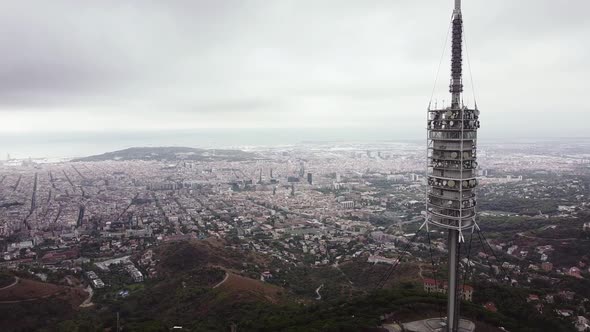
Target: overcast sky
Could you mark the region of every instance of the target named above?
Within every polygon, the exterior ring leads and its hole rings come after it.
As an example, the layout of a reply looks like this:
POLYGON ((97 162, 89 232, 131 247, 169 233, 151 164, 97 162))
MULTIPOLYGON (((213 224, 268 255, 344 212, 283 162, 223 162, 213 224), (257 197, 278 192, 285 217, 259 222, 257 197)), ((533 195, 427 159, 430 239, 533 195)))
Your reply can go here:
MULTIPOLYGON (((425 110, 429 101, 446 35, 452 7, 452 0, 337 0, 271 0, 150 1, 146 0, 58 1, 0 1, 0 132, 9 133, 212 128, 391 127, 392 131, 410 127, 425 128, 425 110)), ((522 126, 531 134, 559 136, 585 136, 590 117, 588 93, 590 67, 590 2, 586 0, 557 1, 541 0, 464 0, 463 9, 467 42, 478 104, 482 112, 482 129, 499 136, 513 134, 522 126)), ((440 103, 448 97, 449 56, 442 63, 436 95, 440 103)), ((468 68, 465 62, 466 100, 473 101, 468 68)))

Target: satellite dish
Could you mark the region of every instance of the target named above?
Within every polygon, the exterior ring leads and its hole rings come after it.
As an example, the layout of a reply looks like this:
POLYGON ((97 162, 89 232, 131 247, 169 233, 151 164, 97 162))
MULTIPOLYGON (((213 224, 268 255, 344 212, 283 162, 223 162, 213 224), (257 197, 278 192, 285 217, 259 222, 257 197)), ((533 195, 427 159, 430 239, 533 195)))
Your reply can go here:
POLYGON ((463 183, 463 187, 467 187, 468 185, 468 181, 463 181, 462 185, 463 183))
POLYGON ((447 111, 445 114, 446 119, 447 118, 450 118, 452 116, 452 112, 451 111, 447 111))
POLYGON ((449 181, 448 182, 448 186, 450 187, 454 187, 455 185, 455 181, 451 180, 449 181))
POLYGON ((450 121, 450 126, 452 127, 454 125, 454 121, 450 121))
POLYGON ((443 186, 447 185, 447 181, 444 181, 442 182, 443 186))
POLYGON ((475 110, 474 112, 476 116, 479 116, 480 112, 479 110, 475 110))
POLYGON ((470 180, 470 184, 473 186, 475 186, 476 182, 475 180, 470 180))
POLYGON ((457 152, 452 152, 451 154, 451 158, 455 159, 455 157, 456 159, 458 155, 457 152))
POLYGON ((463 155, 464 158, 469 158, 470 157, 468 152, 464 152, 463 155))

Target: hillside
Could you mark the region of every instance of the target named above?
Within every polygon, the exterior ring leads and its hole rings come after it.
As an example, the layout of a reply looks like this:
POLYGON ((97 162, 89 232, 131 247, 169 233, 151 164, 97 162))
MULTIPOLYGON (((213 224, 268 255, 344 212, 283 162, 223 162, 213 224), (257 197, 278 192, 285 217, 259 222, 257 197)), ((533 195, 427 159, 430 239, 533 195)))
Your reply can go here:
MULTIPOLYGON (((119 313, 123 331, 167 331, 175 325, 190 331, 226 331, 234 324, 242 331, 368 331, 382 323, 380 316, 387 315, 392 321, 407 321, 425 317, 441 315, 446 299, 441 295, 424 294, 419 278, 419 267, 414 264, 402 264, 382 290, 375 287, 388 266, 368 264, 361 259, 334 266, 311 267, 287 265, 263 254, 241 250, 220 239, 165 243, 152 249, 153 259, 151 265, 158 273, 140 284, 120 283, 95 291, 92 300, 95 306, 85 309, 75 308, 58 295, 34 305, 20 305, 15 312, 5 316, 13 325, 2 324, 14 327, 22 313, 33 319, 27 328, 48 331, 99 331, 112 330, 116 323, 115 313, 119 313), (61 320, 59 324, 43 329, 42 320, 61 320), (259 280, 261 271, 270 271, 273 276, 266 282, 259 280), (121 296, 121 290, 126 290, 129 295, 121 296), (321 298, 316 297, 321 284, 321 298)), ((462 314, 476 322, 478 331, 499 331, 492 326, 502 325, 513 331, 533 331, 519 328, 519 322, 527 317, 533 317, 536 328, 545 327, 552 331, 566 331, 561 323, 544 318, 524 303, 515 288, 497 285, 482 285, 474 303, 463 303, 462 314), (493 300, 502 309, 496 313, 487 312, 481 305, 484 298, 493 300)), ((54 294, 57 288, 50 286, 44 294, 54 294)), ((137 261, 142 255, 132 258, 137 261)))
POLYGON ((0 288, 0 325, 3 331, 29 331, 36 330, 40 327, 50 323, 54 323, 65 320, 72 317, 76 314, 75 308, 84 301, 88 294, 79 288, 70 287, 47 283, 29 279, 18 278, 14 278, 11 283, 0 288))
POLYGON ((91 161, 126 160, 148 160, 171 161, 206 161, 229 160, 242 160, 255 158, 256 154, 239 150, 209 149, 202 149, 186 147, 133 147, 127 149, 104 153, 103 154, 73 159, 74 162, 91 161))

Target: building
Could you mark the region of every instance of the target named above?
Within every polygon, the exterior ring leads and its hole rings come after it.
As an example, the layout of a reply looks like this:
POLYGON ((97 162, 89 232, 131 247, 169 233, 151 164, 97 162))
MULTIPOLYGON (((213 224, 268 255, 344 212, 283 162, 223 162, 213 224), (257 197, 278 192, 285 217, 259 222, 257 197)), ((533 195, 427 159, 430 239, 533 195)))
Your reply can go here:
POLYGON ((527 298, 527 302, 536 302, 540 301, 540 299, 538 295, 534 294, 529 294, 527 298))
POLYGON ((34 244, 32 240, 26 240, 24 241, 12 243, 8 246, 9 250, 14 250, 18 249, 18 250, 22 249, 33 248, 34 246, 34 244))
POLYGON ((355 201, 343 201, 339 204, 345 209, 353 209, 355 205, 354 202, 355 201))
POLYGON ((93 288, 97 289, 104 288, 105 286, 104 282, 102 281, 94 271, 88 271, 84 274, 86 274, 86 276, 89 280, 93 288))
POLYGON ((45 264, 51 265, 59 263, 65 260, 70 260, 75 259, 79 257, 79 250, 76 248, 73 249, 60 251, 56 250, 46 252, 40 260, 45 264))
MULTIPOLYGON (((448 289, 448 285, 447 281, 438 280, 436 281, 433 279, 428 278, 424 278, 423 282, 424 290, 429 293, 433 292, 438 293, 447 294, 448 289)), ((459 293, 459 297, 466 301, 472 301, 473 291, 473 287, 468 285, 460 285, 459 293)))
POLYGON ((581 272, 581 270, 577 267, 574 266, 574 267, 569 268, 566 274, 572 277, 579 278, 577 279, 582 279, 581 272))
POLYGON ((125 264, 125 269, 129 274, 135 283, 136 282, 143 282, 144 280, 143 274, 136 268, 134 264, 130 263, 126 265, 125 264))
POLYGON ((153 183, 150 183, 147 185, 147 189, 156 191, 157 190, 175 190, 179 188, 178 184, 173 182, 157 182, 153 183))
POLYGON ((548 272, 552 271, 553 267, 553 264, 549 262, 543 262, 541 265, 541 269, 546 272, 548 272))
POLYGON ((304 161, 300 161, 300 165, 299 176, 301 178, 303 178, 305 174, 305 165, 304 161))
POLYGON ((273 276, 271 272, 269 271, 265 271, 261 273, 260 280, 263 281, 268 281, 268 280, 272 279, 273 276))
POLYGON ((490 302, 486 302, 483 306, 485 309, 491 312, 497 312, 497 308, 495 304, 496 303, 490 302))
POLYGON ((372 255, 368 257, 367 262, 370 263, 376 264, 381 263, 392 265, 394 265, 398 263, 399 261, 398 259, 388 258, 382 256, 376 255, 372 255))

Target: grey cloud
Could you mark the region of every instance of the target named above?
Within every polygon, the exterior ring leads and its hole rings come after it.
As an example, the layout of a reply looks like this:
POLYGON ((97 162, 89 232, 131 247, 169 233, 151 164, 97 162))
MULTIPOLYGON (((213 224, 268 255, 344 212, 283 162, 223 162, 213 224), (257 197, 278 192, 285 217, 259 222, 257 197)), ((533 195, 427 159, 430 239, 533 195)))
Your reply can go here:
MULTIPOLYGON (((281 109, 281 102, 276 100, 268 99, 241 99, 225 100, 204 101, 200 101, 188 104, 182 105, 176 107, 179 111, 205 113, 215 113, 238 112, 252 113, 270 111, 276 111, 281 109)), ((162 108, 171 106, 169 105, 162 105, 162 108)))
MULTIPOLYGON (((268 112, 296 115, 317 101, 315 113, 327 109, 341 110, 342 114, 359 116, 357 106, 371 104, 360 113, 390 114, 391 119, 414 108, 419 113, 428 102, 451 11, 452 1, 315 1, 276 0, 167 1, 113 0, 89 2, 59 0, 51 1, 25 1, 0 2, 0 110, 4 114, 31 109, 49 111, 68 109, 73 112, 98 107, 134 113, 162 111, 160 122, 166 122, 166 111, 185 112, 210 118, 217 114, 242 113, 250 119, 265 118, 268 112)), ((564 98, 576 101, 584 97, 578 86, 590 75, 589 48, 583 39, 590 34, 590 22, 586 18, 590 3, 581 0, 564 3, 546 0, 509 1, 463 0, 469 52, 482 106, 502 111, 504 103, 517 103, 526 98, 531 109, 541 104, 554 104, 564 98), (563 95, 552 96, 550 89, 558 89, 563 95), (500 94, 507 100, 497 100, 500 94)), ((446 98, 449 61, 445 57, 439 76, 437 93, 446 98)), ((220 120, 239 125, 241 117, 220 116, 220 120)), ((523 111, 515 116, 526 117, 523 111)))

